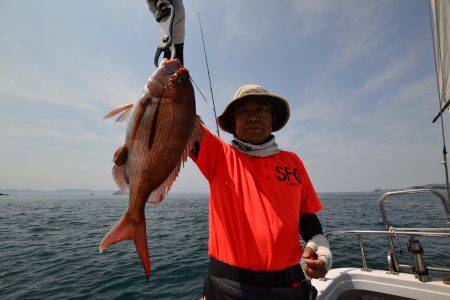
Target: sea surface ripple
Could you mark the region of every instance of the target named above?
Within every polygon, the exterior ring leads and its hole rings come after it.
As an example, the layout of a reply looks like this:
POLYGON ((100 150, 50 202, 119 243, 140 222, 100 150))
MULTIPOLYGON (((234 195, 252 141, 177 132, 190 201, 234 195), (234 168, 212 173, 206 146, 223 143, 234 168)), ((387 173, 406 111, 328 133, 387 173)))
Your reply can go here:
MULTIPOLYGON (((128 201, 125 196, 104 196, 88 195, 58 196, 50 195, 0 197, 0 299, 189 299, 199 299, 202 294, 203 278, 208 266, 207 246, 208 238, 208 194, 173 194, 159 205, 147 205, 146 213, 151 265, 151 282, 146 282, 144 272, 132 242, 122 242, 112 246, 100 254, 98 248, 100 241, 127 208, 128 201)), ((381 193, 325 193, 319 195, 326 209, 318 214, 325 231, 353 229, 383 230, 384 226, 379 213, 378 202, 381 193)), ((389 218, 396 227, 445 227, 445 216, 440 201, 430 196, 421 195, 396 198, 385 203, 389 218)), ((361 261, 358 243, 355 235, 329 237, 334 257, 334 267, 361 267, 361 261)), ((431 265, 450 267, 450 239, 419 237, 425 252, 425 261, 431 265)), ((364 237, 366 253, 370 268, 387 269, 386 258, 387 244, 385 236, 364 237)), ((412 263, 406 246, 407 238, 399 237, 397 244, 402 251, 401 262, 412 263)))

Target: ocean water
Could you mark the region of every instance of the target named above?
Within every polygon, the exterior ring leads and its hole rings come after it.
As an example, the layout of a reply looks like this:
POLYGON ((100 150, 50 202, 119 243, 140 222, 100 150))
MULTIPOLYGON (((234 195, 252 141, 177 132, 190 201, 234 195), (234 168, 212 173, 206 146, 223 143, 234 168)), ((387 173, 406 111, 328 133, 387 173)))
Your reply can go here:
MULTIPOLYGON (((152 276, 149 283, 146 282, 144 272, 132 242, 123 242, 112 246, 100 254, 97 249, 100 241, 127 208, 128 200, 123 196, 42 196, 44 195, 0 197, 0 299, 159 299, 199 299, 202 293, 203 277, 208 265, 207 247, 208 231, 208 194, 173 194, 157 206, 147 205, 146 213, 152 276)), ((319 215, 325 231, 352 229, 364 229, 383 230, 383 225, 378 208, 378 200, 382 193, 333 193, 319 194, 325 208, 319 215)), ((394 225, 404 227, 446 227, 445 215, 440 200, 431 196, 421 195, 397 198, 385 203, 389 218, 394 225)), ((334 259, 334 267, 361 267, 361 261, 357 238, 353 235, 329 237, 334 259)), ((419 237, 425 252, 425 260, 429 265, 450 267, 450 239, 419 237)), ((366 236, 364 241, 369 268, 387 268, 386 259, 387 243, 384 236, 366 236)), ((399 238, 397 244, 402 250, 401 263, 411 262, 406 245, 407 238, 399 238)))

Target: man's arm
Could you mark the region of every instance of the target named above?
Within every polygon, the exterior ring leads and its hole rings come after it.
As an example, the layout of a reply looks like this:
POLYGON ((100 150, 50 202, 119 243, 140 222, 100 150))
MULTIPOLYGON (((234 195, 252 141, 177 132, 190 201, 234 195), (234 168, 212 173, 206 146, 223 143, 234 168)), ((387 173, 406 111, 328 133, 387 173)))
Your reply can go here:
POLYGON ((316 235, 319 234, 323 234, 323 232, 321 224, 316 214, 304 214, 300 216, 299 222, 299 226, 300 234, 304 241, 307 242, 316 235))
POLYGON ((189 156, 198 167, 199 169, 208 181, 212 179, 219 168, 216 166, 221 163, 225 163, 225 153, 231 146, 223 141, 211 132, 202 124, 203 134, 200 141, 195 141, 191 147, 192 147, 189 152, 189 156))
POLYGON ((323 234, 322 226, 318 218, 315 214, 305 214, 300 216, 299 223, 300 234, 307 243, 303 252, 303 257, 305 260, 303 267, 306 274, 307 275, 312 278, 320 278, 324 277, 328 270, 331 268, 332 258, 327 239, 323 234))

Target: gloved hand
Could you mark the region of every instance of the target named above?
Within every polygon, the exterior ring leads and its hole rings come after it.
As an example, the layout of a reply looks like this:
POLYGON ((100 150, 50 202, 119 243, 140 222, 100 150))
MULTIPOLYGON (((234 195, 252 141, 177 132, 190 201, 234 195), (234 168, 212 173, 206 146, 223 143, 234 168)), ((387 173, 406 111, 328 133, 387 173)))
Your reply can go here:
POLYGON ((302 256, 304 259, 303 269, 305 273, 308 277, 318 279, 318 278, 322 278, 326 275, 327 271, 326 265, 324 261, 323 260, 318 258, 317 254, 315 252, 311 247, 307 246, 303 249, 303 254, 302 256))

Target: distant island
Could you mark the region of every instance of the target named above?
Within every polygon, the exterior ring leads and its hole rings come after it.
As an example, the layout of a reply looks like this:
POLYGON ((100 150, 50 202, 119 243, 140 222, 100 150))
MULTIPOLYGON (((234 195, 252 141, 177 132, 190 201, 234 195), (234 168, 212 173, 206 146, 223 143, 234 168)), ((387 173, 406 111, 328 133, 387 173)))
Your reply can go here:
POLYGON ((62 189, 46 191, 41 190, 27 189, 0 189, 0 196, 22 196, 45 195, 52 195, 56 196, 73 195, 87 196, 102 195, 111 195, 115 190, 101 190, 79 189, 62 189))
POLYGON ((399 188, 386 188, 382 189, 380 188, 376 188, 372 191, 377 192, 396 191, 402 190, 417 189, 431 189, 442 190, 446 190, 446 185, 445 183, 441 184, 432 183, 430 184, 422 185, 418 185, 409 187, 399 188))
MULTIPOLYGON (((0 189, 0 197, 13 196, 46 196, 44 195, 53 196, 112 196, 120 196, 125 195, 119 190, 108 189, 103 190, 83 189, 79 189, 69 188, 67 189, 48 190, 26 189, 0 189)), ((372 190, 372 192, 386 192, 403 190, 414 189, 429 189, 446 190, 446 185, 444 182, 443 184, 431 183, 432 184, 419 185, 407 187, 395 188, 385 188, 377 187, 372 190)), ((170 195, 174 195, 195 194, 207 194, 207 192, 191 191, 172 191, 170 195)))
MULTIPOLYGON (((86 196, 90 197, 97 196, 119 196, 126 195, 119 190, 113 189, 96 190, 92 189, 74 189, 74 188, 51 190, 25 189, 0 189, 0 197, 13 196, 11 197, 20 196, 32 197, 37 196, 50 196, 54 197, 63 196, 86 196)), ((205 191, 171 191, 170 194, 173 195, 199 194, 203 195, 208 193, 205 191)))
POLYGON ((446 184, 426 184, 428 185, 418 186, 414 186, 410 188, 412 189, 433 189, 442 190, 446 190, 446 184))

